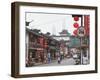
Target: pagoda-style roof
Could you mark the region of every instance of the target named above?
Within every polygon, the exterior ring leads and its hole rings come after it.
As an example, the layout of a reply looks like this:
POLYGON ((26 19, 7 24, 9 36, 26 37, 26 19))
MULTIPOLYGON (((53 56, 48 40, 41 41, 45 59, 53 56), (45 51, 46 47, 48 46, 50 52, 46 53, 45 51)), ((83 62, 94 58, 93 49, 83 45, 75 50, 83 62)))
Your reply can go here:
POLYGON ((66 35, 70 36, 70 32, 69 34, 68 30, 63 29, 59 34, 62 35, 66 35))
POLYGON ((42 37, 42 35, 40 33, 36 32, 32 29, 30 29, 26 28, 26 31, 33 34, 37 36, 42 37))

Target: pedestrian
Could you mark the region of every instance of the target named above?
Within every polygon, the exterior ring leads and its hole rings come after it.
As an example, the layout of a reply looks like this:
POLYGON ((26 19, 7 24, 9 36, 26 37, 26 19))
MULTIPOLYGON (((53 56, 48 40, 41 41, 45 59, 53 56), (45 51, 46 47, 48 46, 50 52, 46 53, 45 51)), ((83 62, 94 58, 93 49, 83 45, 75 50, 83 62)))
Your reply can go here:
POLYGON ((51 56, 49 51, 48 53, 48 57, 47 55, 48 59, 48 63, 51 63, 51 56))
POLYGON ((62 50, 60 53, 61 54, 60 57, 61 55, 61 60, 64 59, 64 54, 62 50))
POLYGON ((62 56, 58 55, 57 60, 58 60, 58 64, 62 63, 61 62, 61 57, 62 56))
POLYGON ((88 58, 85 56, 83 56, 83 65, 87 65, 89 62, 88 63, 88 58))
POLYGON ((44 55, 44 62, 46 65, 47 61, 47 57, 48 56, 44 55))

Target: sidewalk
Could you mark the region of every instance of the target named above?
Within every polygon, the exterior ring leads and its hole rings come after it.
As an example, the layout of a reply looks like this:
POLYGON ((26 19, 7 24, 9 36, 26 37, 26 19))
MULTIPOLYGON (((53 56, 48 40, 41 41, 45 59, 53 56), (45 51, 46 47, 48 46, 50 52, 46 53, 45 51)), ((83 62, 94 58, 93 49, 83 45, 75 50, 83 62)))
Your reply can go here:
MULTIPOLYGON (((35 63, 34 66, 36 66, 45 65, 49 63, 45 63, 39 62, 41 63, 35 63)), ((57 62, 57 60, 52 60, 51 63, 48 64, 51 64, 57 62)))

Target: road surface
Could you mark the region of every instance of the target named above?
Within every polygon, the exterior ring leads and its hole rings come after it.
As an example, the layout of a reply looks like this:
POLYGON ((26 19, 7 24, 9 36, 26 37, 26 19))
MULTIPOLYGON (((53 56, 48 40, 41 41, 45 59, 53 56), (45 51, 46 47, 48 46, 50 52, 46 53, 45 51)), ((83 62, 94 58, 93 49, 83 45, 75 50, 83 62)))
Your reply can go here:
POLYGON ((48 64, 42 64, 38 66, 55 66, 68 65, 75 65, 75 60, 72 58, 65 58, 67 59, 63 59, 59 65, 57 61, 54 61, 48 64))

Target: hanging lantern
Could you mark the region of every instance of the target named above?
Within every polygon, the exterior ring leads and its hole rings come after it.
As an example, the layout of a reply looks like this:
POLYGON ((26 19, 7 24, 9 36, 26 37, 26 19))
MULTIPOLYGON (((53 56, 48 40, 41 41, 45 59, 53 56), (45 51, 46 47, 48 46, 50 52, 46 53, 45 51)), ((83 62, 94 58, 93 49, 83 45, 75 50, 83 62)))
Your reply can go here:
POLYGON ((73 25, 76 29, 77 27, 78 29, 79 25, 78 23, 74 23, 73 25))
POLYGON ((79 21, 79 17, 77 16, 75 16, 74 19, 74 21, 79 21))
POLYGON ((74 30, 73 33, 75 35, 77 35, 77 30, 74 30))

